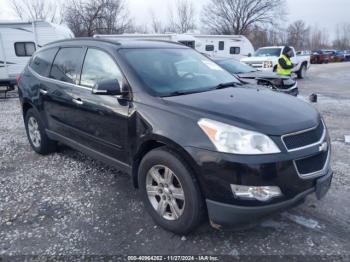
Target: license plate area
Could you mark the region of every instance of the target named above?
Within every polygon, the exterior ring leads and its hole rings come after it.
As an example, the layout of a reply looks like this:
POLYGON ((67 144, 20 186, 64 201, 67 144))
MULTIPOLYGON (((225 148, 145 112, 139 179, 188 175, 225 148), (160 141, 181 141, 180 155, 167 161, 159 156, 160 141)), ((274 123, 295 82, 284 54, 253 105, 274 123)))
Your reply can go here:
POLYGON ((325 196, 329 190, 332 182, 333 174, 333 173, 330 174, 317 180, 316 183, 316 195, 318 199, 321 199, 325 197, 325 196))

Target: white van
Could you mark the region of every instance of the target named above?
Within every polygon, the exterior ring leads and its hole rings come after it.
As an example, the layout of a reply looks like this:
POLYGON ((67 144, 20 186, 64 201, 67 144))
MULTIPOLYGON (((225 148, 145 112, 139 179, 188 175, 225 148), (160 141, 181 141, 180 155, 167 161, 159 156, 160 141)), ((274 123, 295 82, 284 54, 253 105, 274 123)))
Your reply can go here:
POLYGON ((234 57, 237 59, 251 55, 254 53, 254 48, 250 41, 246 37, 239 35, 206 35, 186 33, 187 34, 132 34, 110 35, 95 35, 94 38, 119 39, 146 39, 163 40, 182 43, 187 46, 195 49, 201 53, 205 54, 209 56, 214 57, 229 58, 234 57))
POLYGON ((25 22, 10 22, 0 22, 0 86, 14 87, 16 80, 16 76, 19 75, 24 68, 30 58, 35 51, 44 45, 50 42, 62 39, 75 37, 71 30, 64 26, 54 24, 43 21, 25 22))

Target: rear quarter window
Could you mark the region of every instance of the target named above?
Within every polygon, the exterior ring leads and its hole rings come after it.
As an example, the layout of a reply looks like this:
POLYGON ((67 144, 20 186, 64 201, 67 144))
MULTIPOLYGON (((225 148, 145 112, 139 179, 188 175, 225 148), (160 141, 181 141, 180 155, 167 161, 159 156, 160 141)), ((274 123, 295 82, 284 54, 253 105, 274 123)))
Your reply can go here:
POLYGON ((51 48, 53 49, 49 49, 41 51, 34 56, 30 63, 30 68, 31 68, 37 73, 42 76, 47 77, 49 74, 51 68, 52 62, 58 50, 57 48, 51 48))

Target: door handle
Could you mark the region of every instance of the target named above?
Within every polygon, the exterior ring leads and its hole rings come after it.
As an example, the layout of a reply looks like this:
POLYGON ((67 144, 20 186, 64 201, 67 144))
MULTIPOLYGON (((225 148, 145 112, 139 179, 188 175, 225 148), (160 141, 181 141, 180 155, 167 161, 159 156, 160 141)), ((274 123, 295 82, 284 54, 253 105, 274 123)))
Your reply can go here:
POLYGON ((73 103, 77 104, 78 105, 83 105, 83 101, 79 98, 75 99, 72 99, 73 103))
POLYGON ((39 90, 41 94, 45 95, 49 92, 43 89, 41 89, 39 90))

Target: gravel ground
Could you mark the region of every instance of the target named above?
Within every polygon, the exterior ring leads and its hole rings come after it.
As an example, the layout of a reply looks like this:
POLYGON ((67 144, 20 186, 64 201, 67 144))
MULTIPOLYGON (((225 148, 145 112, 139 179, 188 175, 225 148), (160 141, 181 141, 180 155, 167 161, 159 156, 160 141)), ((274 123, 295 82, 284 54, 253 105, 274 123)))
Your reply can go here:
POLYGON ((64 255, 173 254, 252 255, 350 255, 350 181, 349 168, 350 145, 344 144, 344 134, 350 135, 350 63, 313 66, 307 78, 300 82, 301 93, 305 97, 314 92, 320 93, 318 108, 322 113, 331 132, 333 148, 333 166, 335 173, 333 185, 328 195, 322 201, 318 201, 311 195, 303 205, 278 215, 249 230, 218 231, 205 224, 190 236, 184 237, 174 235, 157 227, 144 210, 138 192, 133 190, 131 177, 66 147, 61 147, 57 153, 45 157, 34 154, 29 145, 25 133, 19 105, 17 99, 0 100, 0 255, 64 255))

